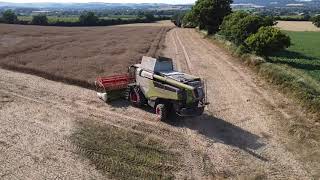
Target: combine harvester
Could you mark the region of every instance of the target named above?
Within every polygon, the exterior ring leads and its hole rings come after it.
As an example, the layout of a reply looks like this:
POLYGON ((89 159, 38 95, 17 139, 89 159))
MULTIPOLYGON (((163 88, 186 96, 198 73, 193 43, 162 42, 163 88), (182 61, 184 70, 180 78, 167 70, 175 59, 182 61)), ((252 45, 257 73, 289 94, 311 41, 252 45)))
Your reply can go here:
POLYGON ((206 90, 204 82, 198 77, 175 71, 173 67, 172 59, 161 57, 157 59, 143 56, 141 64, 136 64, 129 67, 128 74, 113 76, 102 78, 97 78, 95 83, 97 90, 98 97, 107 102, 123 97, 131 102, 135 106, 140 107, 146 105, 148 105, 152 107, 160 120, 165 120, 168 116, 170 112, 174 112, 180 116, 200 116, 204 111, 205 106, 209 104, 206 97, 206 90))

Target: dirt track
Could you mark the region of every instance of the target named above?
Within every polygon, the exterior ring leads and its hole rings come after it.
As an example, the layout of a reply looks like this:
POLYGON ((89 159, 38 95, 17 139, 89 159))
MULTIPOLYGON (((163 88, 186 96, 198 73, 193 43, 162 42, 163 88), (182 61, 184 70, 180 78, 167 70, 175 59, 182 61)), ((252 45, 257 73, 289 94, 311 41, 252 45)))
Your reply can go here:
MULTIPOLYGON (((167 44, 173 44, 163 52, 166 55, 174 58, 178 69, 194 74, 207 79, 209 100, 211 104, 208 108, 207 115, 199 118, 189 119, 182 123, 189 135, 194 138, 190 139, 191 146, 205 153, 208 161, 212 164, 214 174, 222 174, 228 176, 252 177, 259 176, 270 178, 301 179, 308 178, 311 172, 315 175, 319 173, 319 164, 314 164, 307 167, 301 164, 296 160, 296 156, 288 151, 285 145, 290 141, 286 134, 288 127, 281 128, 283 122, 304 117, 303 110, 296 106, 292 102, 273 90, 246 67, 222 49, 204 39, 196 32, 192 29, 173 29, 167 36, 167 44)), ((202 174, 197 172, 195 168, 194 174, 202 174)), ((301 147, 300 153, 303 151, 301 147)), ((204 169, 200 168, 200 172, 204 169)))
POLYGON ((311 175, 319 172, 316 166, 311 167, 302 165, 297 159, 295 154, 288 151, 284 143, 288 141, 286 134, 282 132, 278 122, 288 120, 302 116, 301 110, 279 94, 267 88, 245 67, 218 47, 209 43, 193 30, 185 29, 174 29, 168 33, 163 54, 175 58, 177 68, 207 78, 209 99, 211 104, 203 117, 185 119, 169 124, 155 121, 155 117, 152 113, 129 106, 124 102, 108 105, 104 104, 97 99, 93 91, 60 83, 54 82, 30 75, 26 75, 5 70, 0 70, 0 179, 26 178, 35 179, 69 178, 76 179, 99 179, 106 178, 87 160, 79 157, 74 153, 76 148, 67 138, 73 130, 77 121, 84 119, 96 121, 161 139, 182 155, 182 169, 175 175, 179 179, 241 178, 265 177, 271 179, 279 178, 288 179, 310 179, 311 175))

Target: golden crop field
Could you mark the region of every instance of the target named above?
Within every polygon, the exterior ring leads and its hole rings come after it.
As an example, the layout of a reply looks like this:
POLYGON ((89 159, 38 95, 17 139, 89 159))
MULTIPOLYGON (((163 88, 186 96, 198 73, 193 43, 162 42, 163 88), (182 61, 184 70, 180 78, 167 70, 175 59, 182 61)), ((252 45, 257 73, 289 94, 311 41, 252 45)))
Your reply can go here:
POLYGON ((318 28, 311 23, 313 22, 305 21, 278 21, 278 24, 276 26, 283 30, 290 31, 320 31, 320 28, 318 28))

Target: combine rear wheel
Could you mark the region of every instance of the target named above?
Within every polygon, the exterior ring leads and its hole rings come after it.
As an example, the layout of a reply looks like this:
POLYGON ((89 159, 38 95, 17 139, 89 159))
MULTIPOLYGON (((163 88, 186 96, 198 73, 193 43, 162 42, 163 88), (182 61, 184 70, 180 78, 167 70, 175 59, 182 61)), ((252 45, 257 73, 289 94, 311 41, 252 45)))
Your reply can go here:
POLYGON ((169 110, 167 106, 164 104, 158 104, 155 109, 155 112, 157 116, 157 120, 158 119, 162 121, 165 121, 167 119, 169 110))

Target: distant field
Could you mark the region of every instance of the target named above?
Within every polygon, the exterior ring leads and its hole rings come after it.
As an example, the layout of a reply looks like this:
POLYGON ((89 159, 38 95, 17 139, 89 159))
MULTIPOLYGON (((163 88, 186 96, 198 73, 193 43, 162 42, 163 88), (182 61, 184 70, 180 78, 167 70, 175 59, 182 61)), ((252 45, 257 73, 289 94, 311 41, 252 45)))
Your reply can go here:
MULTIPOLYGON (((58 21, 71 22, 75 22, 79 20, 79 17, 75 16, 74 17, 70 16, 66 17, 50 16, 47 16, 49 23, 53 23, 58 21)), ((30 21, 32 20, 32 16, 18 16, 18 19, 21 20, 26 21, 30 21)))
POLYGON ((287 51, 283 52, 272 58, 274 60, 279 63, 288 65, 293 68, 298 70, 318 81, 320 84, 320 32, 299 32, 285 31, 291 37, 293 45, 287 51))
POLYGON ((135 15, 110 15, 112 16, 101 17, 101 19, 119 19, 117 18, 124 19, 135 19, 139 17, 135 15))
POLYGON ((280 18, 287 18, 290 19, 288 18, 295 19, 301 19, 304 17, 300 15, 289 15, 287 16, 280 16, 280 18))
MULTIPOLYGON (((71 22, 75 22, 79 20, 79 17, 77 16, 67 16, 63 17, 53 16, 47 16, 49 23, 53 23, 58 21, 71 22)), ((137 16, 133 15, 113 15, 111 16, 101 17, 101 19, 133 19, 137 18, 137 16)), ((32 16, 18 16, 18 19, 21 20, 26 21, 30 21, 32 20, 32 16)))
POLYGON ((305 21, 278 21, 278 24, 276 26, 283 30, 290 31, 319 31, 320 33, 320 28, 318 28, 311 23, 313 22, 305 21))
POLYGON ((281 19, 285 21, 286 20, 303 20, 304 18, 304 16, 298 15, 288 15, 286 16, 279 16, 281 19))

